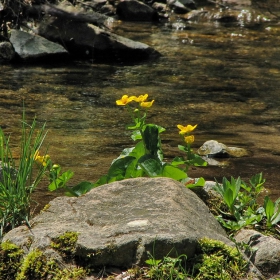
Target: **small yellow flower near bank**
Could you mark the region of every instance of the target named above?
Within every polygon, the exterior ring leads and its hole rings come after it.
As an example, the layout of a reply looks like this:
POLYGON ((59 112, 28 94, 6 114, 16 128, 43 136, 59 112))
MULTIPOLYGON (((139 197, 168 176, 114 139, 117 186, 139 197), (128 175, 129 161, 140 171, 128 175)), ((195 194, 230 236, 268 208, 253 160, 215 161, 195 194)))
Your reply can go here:
POLYGON ((183 135, 191 132, 198 126, 196 125, 192 126, 192 125, 183 126, 181 125, 177 125, 177 127, 180 131, 179 130, 179 134, 183 134, 183 135))
POLYGON ((123 95, 121 99, 120 100, 116 100, 116 104, 120 106, 124 106, 131 102, 136 100, 137 98, 136 96, 132 96, 130 97, 127 95, 123 95))
POLYGON ((185 142, 188 144, 190 144, 194 142, 194 135, 192 135, 184 137, 185 142))
POLYGON ((154 102, 154 100, 153 100, 149 102, 142 102, 141 101, 140 106, 144 108, 148 108, 152 106, 154 102))

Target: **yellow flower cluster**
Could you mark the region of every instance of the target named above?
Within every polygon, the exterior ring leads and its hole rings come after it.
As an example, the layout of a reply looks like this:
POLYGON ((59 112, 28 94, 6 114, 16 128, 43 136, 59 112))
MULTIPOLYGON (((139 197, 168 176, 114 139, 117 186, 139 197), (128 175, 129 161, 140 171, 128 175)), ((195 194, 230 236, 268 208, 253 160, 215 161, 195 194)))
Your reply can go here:
POLYGON ((116 99, 116 104, 120 106, 124 106, 133 101, 138 102, 142 108, 148 108, 152 106, 154 102, 154 100, 147 102, 149 101, 146 101, 148 97, 148 94, 144 94, 146 95, 141 95, 137 97, 135 96, 130 96, 130 97, 127 95, 123 95, 121 99, 117 100, 116 99))
POLYGON ((39 151, 37 150, 34 155, 34 160, 38 163, 45 167, 46 166, 47 166, 49 159, 50 161, 50 157, 49 155, 41 156, 39 155, 39 151))
POLYGON ((192 126, 192 125, 183 126, 181 125, 177 125, 177 127, 180 131, 179 130, 179 134, 184 135, 188 134, 186 135, 188 136, 184 136, 184 139, 187 144, 190 144, 194 142, 194 135, 189 135, 189 133, 193 131, 197 126, 197 125, 192 126))

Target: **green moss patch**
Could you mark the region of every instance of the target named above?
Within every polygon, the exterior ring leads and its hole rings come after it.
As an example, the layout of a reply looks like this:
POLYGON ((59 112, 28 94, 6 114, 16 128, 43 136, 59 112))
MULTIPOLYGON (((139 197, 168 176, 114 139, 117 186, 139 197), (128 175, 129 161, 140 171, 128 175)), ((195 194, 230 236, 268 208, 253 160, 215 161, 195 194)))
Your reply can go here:
POLYGON ((78 280, 83 279, 88 275, 87 271, 83 268, 75 267, 63 268, 62 270, 58 263, 55 259, 49 258, 41 251, 37 249, 31 251, 25 256, 22 249, 8 241, 1 244, 0 253, 0 280, 41 280, 45 279, 60 280, 78 280))
POLYGON ((65 232, 64 234, 52 239, 51 246, 51 247, 59 252, 65 257, 73 257, 76 250, 76 245, 78 238, 78 233, 76 232, 65 232))

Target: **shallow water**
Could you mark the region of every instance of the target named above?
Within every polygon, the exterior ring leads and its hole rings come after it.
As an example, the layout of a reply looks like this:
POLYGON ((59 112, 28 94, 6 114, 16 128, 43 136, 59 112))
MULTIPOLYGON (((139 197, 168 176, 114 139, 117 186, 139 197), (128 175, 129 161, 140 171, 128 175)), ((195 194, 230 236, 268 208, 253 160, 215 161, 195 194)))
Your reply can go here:
MULTIPOLYGON (((15 155, 17 156, 23 100, 26 108, 27 118, 31 121, 35 115, 40 124, 47 122, 48 135, 45 143, 50 145, 49 153, 54 161, 62 165, 64 170, 70 169, 75 172, 72 185, 84 180, 95 181, 108 170, 112 159, 119 155, 122 149, 133 144, 124 128, 130 120, 125 111, 115 105, 115 100, 120 98, 123 94, 136 95, 147 93, 155 102, 149 114, 149 120, 166 128, 162 141, 167 158, 173 158, 177 153, 176 145, 181 144, 176 124, 197 124, 194 147, 197 148, 207 140, 214 139, 227 145, 246 148, 252 152, 252 156, 238 159, 230 159, 225 167, 209 167, 202 169, 190 169, 189 176, 202 176, 211 181, 215 176, 219 180, 224 176, 239 176, 246 179, 259 172, 263 172, 267 182, 266 186, 273 197, 280 196, 278 182, 280 162, 280 132, 279 92, 280 84, 280 28, 277 22, 255 23, 220 23, 206 20, 188 23, 174 17, 171 23, 115 23, 113 29, 115 33, 146 43, 158 50, 162 55, 158 60, 134 65, 115 64, 109 65, 84 62, 75 62, 55 66, 45 65, 10 65, 0 66, 0 123, 6 133, 10 133, 15 155)), ((41 207, 57 194, 49 194, 46 190, 46 185, 42 184, 35 194, 35 199, 39 202, 41 207)), ((240 1, 237 10, 245 9, 249 1, 240 1)))

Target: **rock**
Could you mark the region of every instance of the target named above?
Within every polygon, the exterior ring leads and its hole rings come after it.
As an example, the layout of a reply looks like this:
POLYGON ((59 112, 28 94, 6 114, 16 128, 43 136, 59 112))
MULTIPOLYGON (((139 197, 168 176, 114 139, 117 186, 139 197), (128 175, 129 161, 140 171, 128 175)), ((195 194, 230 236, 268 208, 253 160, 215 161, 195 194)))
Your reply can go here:
POLYGON ((191 191, 178 182, 168 178, 139 178, 125 180, 101 186, 78 198, 60 197, 50 202, 50 207, 32 220, 31 219, 32 231, 25 226, 21 226, 7 233, 4 237, 4 241, 8 240, 20 246, 29 245, 28 251, 37 248, 57 257, 57 252, 49 248, 52 240, 68 231, 79 233, 75 251, 75 258, 82 261, 90 259, 91 266, 101 266, 130 267, 134 264, 143 265, 147 257, 147 251, 153 253, 157 260, 167 255, 174 257, 184 253, 191 258, 195 253, 198 239, 205 237, 222 241, 229 245, 232 245, 225 232, 210 212, 206 205, 191 191))
POLYGON ((197 8, 196 7, 195 2, 192 0, 167 0, 166 2, 167 4, 170 8, 172 10, 177 14, 183 14, 187 13, 192 10, 197 8))
POLYGON ((217 140, 209 140, 204 143, 197 151, 197 152, 200 156, 215 157, 219 158, 230 157, 240 157, 249 156, 250 154, 248 151, 242 148, 232 147, 228 147, 225 145, 216 141, 217 140))
POLYGON ((141 2, 134 0, 126 0, 118 3, 116 9, 116 13, 119 17, 119 18, 123 20, 134 21, 157 21, 158 19, 158 15, 156 11, 151 7, 141 2))
POLYGON ((280 276, 280 240, 277 239, 271 236, 266 236, 257 231, 253 230, 246 229, 242 229, 235 237, 237 242, 243 242, 249 245, 253 250, 252 252, 248 251, 248 256, 253 264, 259 269, 264 276, 268 277, 267 279, 271 277, 275 278, 280 276))
POLYGON ((60 45, 49 41, 42 37, 18 30, 11 30, 11 34, 10 41, 14 47, 15 51, 20 58, 24 60, 36 60, 41 59, 39 60, 46 59, 50 62, 52 58, 54 62, 59 58, 60 59, 66 58, 68 55, 67 51, 60 45))
POLYGON ((15 55, 15 52, 13 47, 11 43, 9 42, 1 42, 0 45, 0 61, 12 61, 15 55))
POLYGON ((82 59, 87 59, 99 61, 128 61, 133 62, 158 57, 160 54, 152 48, 145 44, 131 40, 103 30, 96 26, 88 23, 78 22, 72 20, 66 21, 61 18, 52 18, 40 25, 39 34, 47 39, 64 45, 72 56, 82 59))

